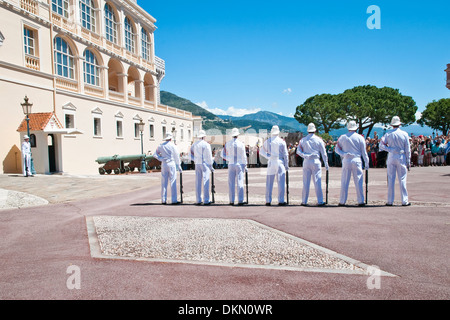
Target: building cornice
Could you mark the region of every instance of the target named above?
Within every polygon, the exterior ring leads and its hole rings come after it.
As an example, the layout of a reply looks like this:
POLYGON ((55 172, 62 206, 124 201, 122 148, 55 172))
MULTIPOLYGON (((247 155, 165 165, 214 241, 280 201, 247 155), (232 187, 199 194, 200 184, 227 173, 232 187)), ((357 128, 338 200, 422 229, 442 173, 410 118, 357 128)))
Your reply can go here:
POLYGON ((162 116, 174 118, 186 121, 191 121, 195 119, 195 118, 192 114, 190 118, 167 113, 155 110, 151 110, 144 107, 134 106, 132 105, 111 100, 107 100, 93 96, 76 93, 59 89, 56 89, 56 93, 59 94, 81 99, 89 100, 93 102, 102 103, 106 103, 109 105, 113 105, 119 107, 146 113, 157 114, 162 116))

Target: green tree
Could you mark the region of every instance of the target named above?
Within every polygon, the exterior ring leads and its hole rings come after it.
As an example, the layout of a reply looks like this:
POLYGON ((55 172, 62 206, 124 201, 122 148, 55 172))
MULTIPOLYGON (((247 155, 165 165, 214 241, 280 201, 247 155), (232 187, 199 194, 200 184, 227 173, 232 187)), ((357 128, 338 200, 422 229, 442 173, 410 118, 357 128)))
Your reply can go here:
POLYGON ((441 99, 436 102, 435 100, 427 105, 419 120, 416 122, 422 126, 426 125, 436 130, 439 130, 446 134, 450 128, 450 98, 441 99))
POLYGON ((361 135, 368 128, 367 136, 369 135, 376 124, 381 124, 386 125, 390 123, 393 116, 399 116, 405 126, 416 122, 415 115, 418 109, 415 102, 412 97, 402 95, 399 90, 388 87, 379 88, 375 86, 368 85, 364 86, 360 86, 349 89, 338 95, 339 104, 344 106, 345 112, 349 120, 355 120, 359 127, 358 131, 361 135))
POLYGON ((332 130, 343 127, 342 120, 345 119, 345 114, 343 109, 336 98, 336 96, 331 94, 320 94, 309 98, 301 105, 297 107, 294 117, 299 123, 306 125, 310 123, 314 123, 318 131, 328 133, 332 130))

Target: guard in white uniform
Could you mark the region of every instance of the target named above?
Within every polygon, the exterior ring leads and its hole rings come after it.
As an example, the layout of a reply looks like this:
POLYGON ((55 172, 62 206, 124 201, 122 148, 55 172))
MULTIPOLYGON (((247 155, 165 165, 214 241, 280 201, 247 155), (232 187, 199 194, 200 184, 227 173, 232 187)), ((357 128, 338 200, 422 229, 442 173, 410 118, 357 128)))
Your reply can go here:
POLYGON ((387 163, 388 185, 388 199, 386 205, 391 207, 394 201, 395 185, 396 173, 398 176, 401 194, 402 206, 409 206, 407 187, 407 171, 410 167, 411 151, 409 137, 407 133, 399 128, 401 122, 399 117, 396 116, 392 118, 391 125, 394 129, 382 137, 380 145, 380 149, 389 152, 387 163))
POLYGON ((324 206, 322 189, 321 184, 322 171, 320 157, 321 157, 324 162, 326 170, 329 168, 327 154, 325 149, 325 145, 322 139, 314 134, 316 131, 316 126, 311 122, 308 126, 307 130, 309 134, 305 137, 301 139, 297 148, 297 154, 304 159, 303 166, 303 182, 302 201, 301 205, 306 206, 308 201, 311 177, 313 178, 317 200, 319 206, 324 206))
POLYGON ((266 183, 266 193, 265 197, 267 206, 271 206, 272 197, 272 193, 275 176, 277 176, 278 192, 278 205, 288 205, 285 201, 286 170, 289 170, 289 156, 286 144, 279 136, 280 131, 278 126, 273 126, 271 132, 271 137, 264 142, 259 154, 268 159, 266 183))
POLYGON ((171 204, 177 204, 181 203, 177 201, 177 171, 182 171, 181 167, 181 163, 178 150, 176 146, 172 141, 172 134, 168 133, 166 136, 165 141, 157 147, 155 154, 153 156, 157 159, 162 162, 161 169, 161 196, 162 204, 166 204, 167 198, 167 194, 168 184, 170 181, 171 199, 171 204))
POLYGON ((338 140, 336 151, 342 158, 342 166, 341 187, 340 200, 339 205, 341 206, 345 205, 347 198, 350 179, 352 174, 354 180, 357 196, 357 201, 359 206, 365 206, 364 200, 363 185, 364 180, 363 173, 363 166, 361 158, 363 158, 364 162, 365 170, 369 170, 369 159, 367 153, 365 140, 360 134, 356 133, 357 128, 358 128, 355 121, 350 121, 347 127, 349 132, 341 136, 338 140))
POLYGON ((194 143, 191 148, 191 158, 195 165, 196 178, 195 182, 196 194, 196 204, 199 205, 202 203, 202 188, 203 190, 204 205, 210 205, 210 178, 211 174, 214 170, 212 164, 213 166, 213 161, 211 147, 209 143, 204 140, 206 134, 204 130, 200 130, 197 136, 199 140, 194 143))
POLYGON ((31 172, 31 145, 29 141, 29 137, 30 136, 26 135, 24 137, 24 141, 22 142, 21 151, 22 155, 23 171, 23 176, 25 177, 29 177, 27 176, 33 177, 32 173, 31 172))
POLYGON ((239 130, 235 127, 232 131, 231 135, 233 139, 227 142, 222 150, 222 158, 226 159, 228 166, 228 175, 229 197, 229 201, 230 205, 234 205, 235 197, 235 193, 236 183, 237 181, 238 199, 238 205, 244 205, 244 174, 247 170, 247 160, 245 148, 244 144, 238 140, 239 130))

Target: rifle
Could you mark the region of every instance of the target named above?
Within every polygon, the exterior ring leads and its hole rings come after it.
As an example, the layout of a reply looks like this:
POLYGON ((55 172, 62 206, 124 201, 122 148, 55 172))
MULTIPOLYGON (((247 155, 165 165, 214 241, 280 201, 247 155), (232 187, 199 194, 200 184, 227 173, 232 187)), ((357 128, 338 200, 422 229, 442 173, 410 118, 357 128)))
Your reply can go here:
POLYGON ((289 171, 286 171, 286 202, 288 206, 289 204, 289 171))
POLYGON ((328 195, 329 191, 328 193, 329 181, 329 172, 330 171, 326 170, 326 204, 328 204, 328 195))
POLYGON ((366 170, 365 180, 366 184, 366 200, 365 202, 367 206, 368 203, 368 170, 366 170))
POLYGON ((214 172, 211 172, 211 185, 212 201, 210 202, 215 203, 215 198, 214 194, 216 193, 215 191, 214 176, 214 172))
POLYGON ((246 204, 250 203, 249 202, 248 197, 248 171, 245 171, 245 175, 246 191, 246 204))
POLYGON ((182 175, 182 171, 180 171, 180 189, 181 203, 183 203, 183 182, 182 175))

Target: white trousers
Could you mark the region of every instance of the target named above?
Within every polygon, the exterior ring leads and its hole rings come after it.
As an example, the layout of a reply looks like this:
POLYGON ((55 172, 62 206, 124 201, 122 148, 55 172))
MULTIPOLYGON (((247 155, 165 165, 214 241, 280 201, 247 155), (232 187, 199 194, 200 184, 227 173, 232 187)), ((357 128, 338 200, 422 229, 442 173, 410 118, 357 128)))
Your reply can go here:
POLYGON ((171 202, 176 204, 177 200, 177 173, 175 164, 171 165, 166 164, 163 160, 161 167, 161 199, 164 204, 167 200, 168 186, 170 183, 171 198, 171 202))
POLYGON ((284 203, 285 196, 286 174, 286 170, 282 161, 280 160, 274 160, 270 159, 268 163, 267 173, 266 180, 266 196, 265 194, 266 203, 272 203, 272 193, 275 177, 277 178, 278 190, 278 203, 284 203))
POLYGON ((228 175, 229 197, 229 201, 230 203, 234 203, 235 198, 235 194, 236 184, 237 182, 238 198, 238 203, 243 203, 244 201, 244 171, 243 167, 239 164, 229 164, 228 167, 228 175))
POLYGON ((363 186, 364 178, 361 159, 357 157, 352 158, 344 158, 342 161, 341 191, 340 196, 340 203, 345 204, 347 200, 348 194, 348 190, 351 177, 353 174, 353 178, 356 190, 358 204, 364 204, 364 199, 363 186))
POLYGON ((323 204, 323 194, 321 185, 322 171, 321 167, 321 163, 319 159, 313 159, 311 160, 305 159, 303 163, 303 184, 302 199, 302 203, 306 204, 308 201, 310 186, 311 178, 312 176, 315 189, 318 204, 323 204))
POLYGON ((201 203, 202 201, 202 191, 203 189, 204 203, 209 203, 210 201, 210 181, 211 171, 206 165, 202 164, 196 164, 195 167, 196 177, 195 181, 196 195, 196 203, 201 203))
POLYGON ((23 168, 23 175, 25 176, 29 175, 30 176, 32 175, 31 170, 31 155, 29 154, 24 154, 22 158, 23 168))
POLYGON ((391 205, 394 201, 395 195, 395 180, 397 175, 398 177, 400 188, 402 204, 408 204, 407 180, 407 167, 404 163, 403 159, 397 157, 393 157, 389 156, 387 164, 388 186, 388 198, 387 203, 391 205))

